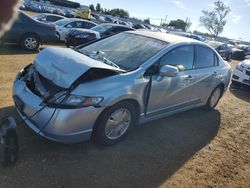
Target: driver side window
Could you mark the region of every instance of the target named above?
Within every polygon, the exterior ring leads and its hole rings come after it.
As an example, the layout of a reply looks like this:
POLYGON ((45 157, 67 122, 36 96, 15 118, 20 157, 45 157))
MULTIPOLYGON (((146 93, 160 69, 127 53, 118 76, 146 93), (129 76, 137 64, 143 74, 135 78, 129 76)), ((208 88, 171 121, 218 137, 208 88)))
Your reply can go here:
POLYGON ((188 70, 193 68, 194 58, 194 46, 192 45, 187 45, 179 47, 178 47, 172 50, 163 56, 160 60, 160 67, 164 66, 165 65, 169 65, 177 67, 180 71, 188 70))

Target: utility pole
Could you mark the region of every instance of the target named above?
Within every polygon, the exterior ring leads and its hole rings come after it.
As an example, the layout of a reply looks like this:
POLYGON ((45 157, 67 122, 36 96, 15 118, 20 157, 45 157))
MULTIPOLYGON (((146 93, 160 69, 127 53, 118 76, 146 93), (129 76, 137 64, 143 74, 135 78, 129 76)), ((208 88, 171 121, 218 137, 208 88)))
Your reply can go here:
POLYGON ((167 14, 165 17, 164 23, 165 25, 168 17, 168 16, 167 14))

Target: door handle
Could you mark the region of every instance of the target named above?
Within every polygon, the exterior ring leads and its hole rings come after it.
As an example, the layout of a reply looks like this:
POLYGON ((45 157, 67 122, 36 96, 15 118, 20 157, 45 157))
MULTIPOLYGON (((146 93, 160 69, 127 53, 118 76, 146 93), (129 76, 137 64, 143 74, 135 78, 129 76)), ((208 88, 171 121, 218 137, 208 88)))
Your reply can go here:
POLYGON ((214 77, 215 77, 219 74, 216 72, 215 72, 211 75, 214 77))
POLYGON ((189 80, 193 80, 195 78, 193 76, 189 75, 184 79, 189 80))

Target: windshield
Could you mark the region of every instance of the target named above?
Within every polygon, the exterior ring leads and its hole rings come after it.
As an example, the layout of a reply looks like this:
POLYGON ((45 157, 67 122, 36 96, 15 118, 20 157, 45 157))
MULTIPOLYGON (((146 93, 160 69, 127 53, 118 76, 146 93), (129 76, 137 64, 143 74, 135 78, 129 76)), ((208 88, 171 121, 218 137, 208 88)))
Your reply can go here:
POLYGON ((103 33, 113 27, 110 25, 100 24, 102 25, 98 25, 92 28, 91 29, 91 30, 101 33, 103 33))
POLYGON ((168 45, 168 43, 163 41, 143 36, 135 34, 127 33, 121 33, 108 38, 107 38, 89 45, 77 50, 80 51, 79 52, 91 57, 91 53, 92 54, 96 52, 102 52, 106 59, 107 59, 123 69, 128 70, 133 70, 137 68, 141 65, 148 59, 154 55, 162 49, 168 45))
POLYGON ((68 22, 69 24, 69 19, 62 19, 57 21, 56 20, 55 25, 59 26, 63 26, 67 24, 68 22))

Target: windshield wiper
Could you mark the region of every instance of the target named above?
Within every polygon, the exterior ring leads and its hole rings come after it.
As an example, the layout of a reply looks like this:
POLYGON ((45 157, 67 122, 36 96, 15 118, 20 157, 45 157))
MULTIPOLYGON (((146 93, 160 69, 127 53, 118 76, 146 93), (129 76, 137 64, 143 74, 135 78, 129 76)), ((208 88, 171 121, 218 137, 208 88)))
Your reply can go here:
POLYGON ((104 56, 105 53, 101 51, 95 51, 95 53, 91 54, 85 53, 76 48, 74 48, 74 50, 93 59, 100 61, 111 66, 115 67, 119 69, 121 69, 119 65, 116 64, 110 60, 105 57, 104 56))
POLYGON ((102 61, 104 63, 110 65, 119 69, 121 68, 116 64, 110 60, 105 57, 104 58, 105 52, 101 51, 97 51, 95 54, 96 61, 97 60, 102 61))

